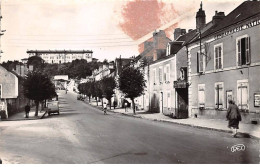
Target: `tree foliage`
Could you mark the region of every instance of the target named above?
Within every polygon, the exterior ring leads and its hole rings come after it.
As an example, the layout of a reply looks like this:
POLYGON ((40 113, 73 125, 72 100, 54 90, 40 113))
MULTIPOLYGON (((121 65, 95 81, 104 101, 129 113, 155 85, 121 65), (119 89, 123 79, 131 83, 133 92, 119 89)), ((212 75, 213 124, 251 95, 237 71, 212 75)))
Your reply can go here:
POLYGON ((144 89, 146 86, 143 73, 142 73, 137 69, 136 69, 133 67, 129 67, 125 69, 124 69, 120 75, 119 78, 119 89, 124 93, 126 98, 130 98, 132 100, 133 106, 133 111, 135 114, 135 106, 134 99, 137 97, 141 96, 143 93, 144 89))
POLYGON ((36 110, 35 115, 38 116, 38 112, 39 102, 53 97, 56 96, 55 87, 48 76, 43 74, 40 72, 35 71, 28 74, 23 83, 24 89, 24 93, 25 97, 35 101, 36 105, 36 110))
POLYGON ((114 88, 115 90, 116 84, 115 79, 112 77, 104 77, 101 81, 101 87, 102 93, 109 102, 110 106, 110 110, 111 108, 111 99, 114 93, 114 88))
POLYGON ((16 65, 21 65, 22 63, 16 60, 14 61, 10 61, 4 62, 1 64, 6 70, 11 71, 16 68, 16 65))
POLYGON ((42 71, 42 70, 44 67, 44 61, 41 57, 37 56, 31 56, 33 57, 29 57, 27 62, 27 66, 29 69, 29 65, 33 65, 34 72, 35 71, 42 71))

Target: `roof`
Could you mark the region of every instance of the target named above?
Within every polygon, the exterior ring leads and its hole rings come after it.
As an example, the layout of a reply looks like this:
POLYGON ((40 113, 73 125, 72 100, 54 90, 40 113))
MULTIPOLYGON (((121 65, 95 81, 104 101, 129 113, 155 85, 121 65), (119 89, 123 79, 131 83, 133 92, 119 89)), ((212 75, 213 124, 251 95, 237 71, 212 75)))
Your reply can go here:
POLYGON ((233 25, 235 25, 249 18, 251 18, 259 14, 260 14, 260 1, 245 1, 236 8, 226 16, 217 24, 213 26, 202 34, 202 38, 218 32, 233 25))
POLYGON ((44 53, 48 54, 53 53, 51 54, 62 53, 75 53, 73 54, 82 53, 93 53, 93 51, 89 50, 28 50, 27 53, 40 53, 44 54, 44 53))
POLYGON ((183 41, 183 43, 184 41, 183 46, 189 42, 195 37, 197 33, 196 29, 193 30, 183 35, 176 39, 176 41, 183 41))

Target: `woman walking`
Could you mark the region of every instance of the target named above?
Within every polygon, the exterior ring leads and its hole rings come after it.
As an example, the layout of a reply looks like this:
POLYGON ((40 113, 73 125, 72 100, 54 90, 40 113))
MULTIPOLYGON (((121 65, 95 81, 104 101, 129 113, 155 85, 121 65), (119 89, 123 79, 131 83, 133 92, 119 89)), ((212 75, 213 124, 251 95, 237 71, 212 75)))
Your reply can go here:
POLYGON ((231 128, 232 132, 232 136, 235 137, 236 137, 237 133, 237 129, 239 129, 239 121, 241 121, 241 115, 237 105, 231 100, 229 100, 229 105, 226 117, 229 122, 228 123, 228 127, 231 128))

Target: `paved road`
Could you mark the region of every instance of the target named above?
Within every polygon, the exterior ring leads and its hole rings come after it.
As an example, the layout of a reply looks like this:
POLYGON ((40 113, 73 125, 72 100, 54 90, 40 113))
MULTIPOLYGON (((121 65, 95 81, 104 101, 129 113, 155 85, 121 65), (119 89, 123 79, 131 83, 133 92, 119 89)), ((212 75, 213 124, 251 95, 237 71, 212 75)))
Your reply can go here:
POLYGON ((0 156, 4 163, 18 163, 29 164, 33 163, 40 164, 52 164, 61 163, 70 164, 75 163, 79 164, 86 163, 110 164, 119 163, 127 164, 144 163, 190 163, 194 164, 201 163, 259 163, 260 148, 259 141, 255 139, 245 138, 231 138, 230 134, 168 123, 152 121, 120 115, 112 112, 105 116, 101 111, 82 102, 76 100, 76 95, 72 93, 65 94, 64 92, 60 92, 60 115, 53 115, 45 119, 37 120, 13 121, 4 121, 0 122, 0 156), (231 147, 237 144, 245 144, 245 150, 241 151, 231 152, 231 147))

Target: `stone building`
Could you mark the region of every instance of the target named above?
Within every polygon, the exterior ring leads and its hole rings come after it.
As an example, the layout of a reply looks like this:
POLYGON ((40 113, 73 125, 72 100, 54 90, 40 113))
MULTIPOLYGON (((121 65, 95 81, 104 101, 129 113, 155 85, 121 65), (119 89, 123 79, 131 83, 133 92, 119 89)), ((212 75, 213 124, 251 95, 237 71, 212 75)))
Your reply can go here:
POLYGON ((216 12, 211 22, 206 25, 212 25, 211 26, 199 32, 199 36, 187 45, 188 49, 188 82, 190 83, 189 90, 189 116, 194 116, 195 115, 201 117, 225 119, 226 111, 228 107, 228 100, 230 99, 234 100, 243 114, 243 122, 250 122, 252 119, 259 118, 260 106, 260 80, 258 76, 260 72, 260 49, 259 45, 260 35, 260 1, 245 1, 230 13, 226 17, 223 12, 216 12))
POLYGON ((85 50, 30 50, 26 52, 28 53, 29 57, 34 56, 39 56, 47 63, 53 64, 54 63, 60 64, 65 63, 72 62, 73 60, 80 59, 84 59, 88 61, 86 62, 92 62, 93 51, 85 50))

